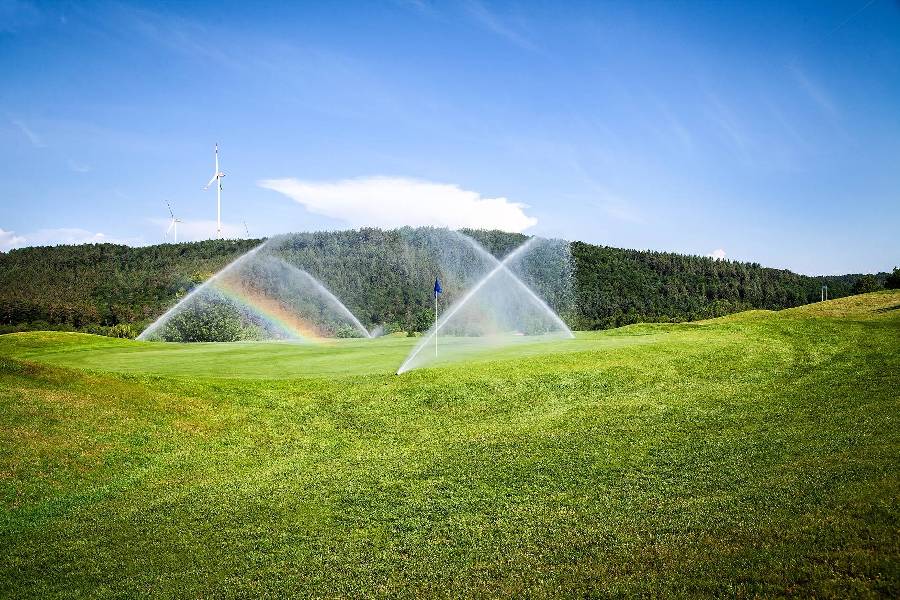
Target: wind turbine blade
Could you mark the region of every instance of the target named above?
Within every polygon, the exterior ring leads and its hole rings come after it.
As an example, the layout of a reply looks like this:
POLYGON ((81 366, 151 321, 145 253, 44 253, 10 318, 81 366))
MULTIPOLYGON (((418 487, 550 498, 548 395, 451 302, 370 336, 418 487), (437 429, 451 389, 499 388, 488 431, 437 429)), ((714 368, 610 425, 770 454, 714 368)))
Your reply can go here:
POLYGON ((170 215, 172 218, 173 220, 175 217, 173 211, 168 201, 166 201, 166 204, 170 213, 170 215))
POLYGON ((218 174, 215 174, 206 185, 205 185, 203 189, 205 190, 209 189, 209 188, 218 177, 218 174))
POLYGON ((166 231, 165 235, 168 236, 170 232, 174 226, 176 222, 176 221, 173 216, 173 218, 172 221, 171 221, 169 226, 166 231))

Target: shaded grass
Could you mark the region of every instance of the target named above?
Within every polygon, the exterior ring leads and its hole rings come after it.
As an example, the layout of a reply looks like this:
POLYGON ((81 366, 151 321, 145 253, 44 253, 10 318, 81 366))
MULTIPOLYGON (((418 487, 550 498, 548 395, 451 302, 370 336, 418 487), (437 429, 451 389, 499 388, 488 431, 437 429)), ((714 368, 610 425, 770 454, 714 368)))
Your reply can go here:
POLYGON ((644 595, 667 596, 895 596, 900 592, 898 378, 899 313, 877 311, 900 300, 897 294, 859 296, 849 305, 753 314, 683 325, 644 325, 591 334, 537 356, 525 347, 474 362, 390 375, 410 346, 404 339, 312 349, 269 345, 236 348, 180 346, 160 354, 154 346, 77 336, 33 334, 0 336, 0 544, 7 558, 0 566, 0 594, 9 597, 96 596, 551 596, 644 595), (320 358, 330 354, 365 368, 334 371, 320 358), (196 358, 202 375, 185 378, 178 369, 196 358), (289 363, 304 376, 280 378, 289 363))

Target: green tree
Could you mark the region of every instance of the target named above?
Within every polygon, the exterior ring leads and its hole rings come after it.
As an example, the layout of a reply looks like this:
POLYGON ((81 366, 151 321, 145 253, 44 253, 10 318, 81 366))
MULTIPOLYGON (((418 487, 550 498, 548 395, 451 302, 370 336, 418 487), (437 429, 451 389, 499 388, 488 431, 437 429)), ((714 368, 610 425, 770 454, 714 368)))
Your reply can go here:
POLYGON ((877 278, 873 275, 863 275, 853 285, 853 294, 859 294, 872 292, 882 288, 877 278))
POLYGON ((896 267, 895 266, 891 274, 889 274, 885 280, 884 287, 888 289, 900 289, 900 268, 896 267))

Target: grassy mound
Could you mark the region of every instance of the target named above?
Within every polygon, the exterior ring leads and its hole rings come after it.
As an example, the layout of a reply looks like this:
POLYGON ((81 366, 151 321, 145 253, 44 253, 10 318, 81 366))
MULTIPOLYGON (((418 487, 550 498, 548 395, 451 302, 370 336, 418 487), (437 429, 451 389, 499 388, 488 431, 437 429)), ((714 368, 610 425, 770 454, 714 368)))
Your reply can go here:
POLYGON ((164 345, 69 334, 32 333, 0 336, 0 568, 0 597, 386 596, 785 595, 835 597, 900 594, 900 427, 900 309, 900 293, 884 292, 775 313, 755 312, 701 323, 637 326, 588 334, 551 346, 522 345, 465 362, 393 376, 412 339, 342 340, 331 345, 255 344, 164 345))

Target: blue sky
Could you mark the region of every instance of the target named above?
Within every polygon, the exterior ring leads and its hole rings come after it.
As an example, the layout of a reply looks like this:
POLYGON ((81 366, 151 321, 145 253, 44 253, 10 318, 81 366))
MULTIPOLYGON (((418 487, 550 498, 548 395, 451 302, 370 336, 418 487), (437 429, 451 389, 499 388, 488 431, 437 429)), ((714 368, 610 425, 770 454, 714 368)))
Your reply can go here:
POLYGON ((401 1, 345 3, 40 3, 0 0, 0 251, 23 245, 104 240, 140 244, 163 242, 169 200, 181 220, 181 240, 214 236, 215 196, 202 188, 213 172, 212 144, 220 143, 223 172, 223 219, 227 235, 256 237, 285 231, 410 224, 495 227, 624 247, 719 255, 812 274, 885 271, 900 261, 900 4, 889 0, 830 2, 650 2, 518 3, 401 1))

